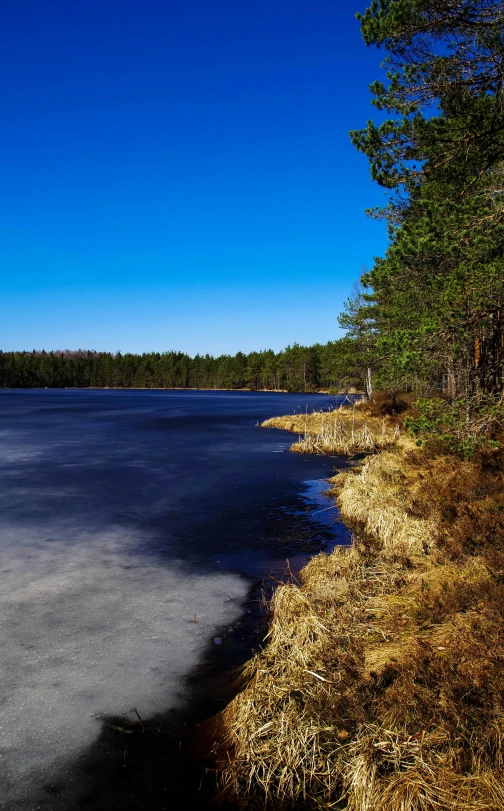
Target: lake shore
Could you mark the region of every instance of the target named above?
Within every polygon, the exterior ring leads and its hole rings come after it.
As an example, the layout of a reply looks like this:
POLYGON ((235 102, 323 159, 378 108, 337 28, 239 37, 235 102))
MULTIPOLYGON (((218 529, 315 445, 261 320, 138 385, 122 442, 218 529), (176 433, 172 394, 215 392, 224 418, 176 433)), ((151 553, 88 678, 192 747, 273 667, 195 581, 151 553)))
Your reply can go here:
MULTIPOLYGON (((499 450, 471 462, 420 450, 403 434, 400 417, 375 415, 364 406, 336 411, 337 424, 325 451, 372 452, 357 469, 338 474, 329 482, 343 519, 360 539, 350 547, 313 557, 297 578, 279 587, 272 598, 267 644, 245 665, 242 690, 220 715, 220 785, 224 795, 246 807, 346 808, 350 811, 393 811, 401 809, 496 810, 504 807, 501 753, 504 746, 504 586, 504 509, 502 454, 499 450)), ((299 415, 267 421, 266 427, 280 427, 303 435, 291 450, 319 452, 327 435, 327 415, 299 415)))
POLYGON ((214 392, 218 391, 227 392, 279 393, 282 394, 327 395, 342 396, 348 395, 353 396, 360 396, 364 393, 353 389, 332 391, 326 388, 322 389, 305 390, 301 389, 294 391, 286 389, 256 388, 245 387, 237 388, 231 388, 209 387, 204 388, 192 387, 156 387, 120 386, 73 386, 53 387, 31 386, 25 390, 53 390, 58 389, 70 391, 88 390, 95 391, 139 391, 143 392, 156 391, 176 391, 199 392, 214 392))

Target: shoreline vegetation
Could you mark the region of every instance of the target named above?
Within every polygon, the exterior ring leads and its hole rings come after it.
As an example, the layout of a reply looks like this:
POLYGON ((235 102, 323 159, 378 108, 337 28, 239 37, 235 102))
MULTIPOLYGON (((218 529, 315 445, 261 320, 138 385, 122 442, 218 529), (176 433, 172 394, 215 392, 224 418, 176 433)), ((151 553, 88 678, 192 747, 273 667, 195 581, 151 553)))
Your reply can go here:
POLYGON ((331 411, 317 411, 310 413, 270 418, 262 423, 262 427, 283 429, 298 434, 298 441, 291 446, 290 451, 302 453, 317 453, 333 455, 350 455, 360 453, 369 453, 394 447, 402 442, 398 419, 385 414, 376 416, 370 413, 365 400, 361 400, 353 405, 351 409, 344 407, 331 411))
POLYGON ((217 771, 221 796, 245 808, 346 809, 350 811, 496 811, 504 807, 504 503, 503 450, 493 446, 470 460, 417 446, 404 430, 405 404, 389 414, 384 399, 379 396, 374 401, 328 413, 301 414, 267 420, 263 425, 285 429, 301 435, 292 451, 367 454, 359 467, 334 475, 329 484, 342 518, 355 534, 353 546, 314 556, 300 574, 277 588, 270 605, 270 622, 263 648, 244 666, 241 691, 218 716, 217 771))

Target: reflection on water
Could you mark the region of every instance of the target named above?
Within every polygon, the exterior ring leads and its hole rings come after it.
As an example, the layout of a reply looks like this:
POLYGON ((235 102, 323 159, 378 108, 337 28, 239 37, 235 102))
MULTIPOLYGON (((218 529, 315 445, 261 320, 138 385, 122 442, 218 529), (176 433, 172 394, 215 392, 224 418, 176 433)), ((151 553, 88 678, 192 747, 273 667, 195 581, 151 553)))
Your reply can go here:
POLYGON ((103 716, 135 717, 131 707, 141 707, 143 718, 181 706, 188 697, 185 678, 219 630, 239 617, 252 577, 261 577, 288 557, 300 559, 326 545, 349 542, 346 530, 335 524, 320 481, 334 472, 335 460, 287 453, 291 435, 255 427, 265 417, 296 410, 334 406, 334 397, 216 392, 0 391, 0 540, 1 562, 0 605, 0 686, 2 706, 0 725, 0 772, 2 808, 28 809, 40 805, 44 785, 79 780, 78 761, 101 732, 103 716))

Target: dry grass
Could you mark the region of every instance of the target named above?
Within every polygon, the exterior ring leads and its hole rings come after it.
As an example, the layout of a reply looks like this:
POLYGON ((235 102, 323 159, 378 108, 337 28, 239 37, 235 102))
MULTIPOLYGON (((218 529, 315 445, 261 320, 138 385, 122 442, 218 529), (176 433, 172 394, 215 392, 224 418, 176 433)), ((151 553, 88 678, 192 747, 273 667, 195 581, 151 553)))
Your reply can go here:
POLYGON ((291 446, 291 451, 305 453, 340 454, 348 455, 356 453, 371 453, 397 445, 401 436, 399 421, 395 417, 384 415, 376 416, 370 413, 365 407, 359 403, 352 407, 342 407, 334 411, 318 411, 308 414, 302 414, 271 418, 262 423, 262 427, 279 428, 299 434, 299 440, 291 446))
POLYGON ((301 584, 288 583, 277 590, 271 604, 271 624, 264 648, 246 666, 243 690, 224 711, 226 763, 220 767, 222 792, 249 808, 338 808, 350 811, 498 811, 504 808, 504 503, 502 453, 469 464, 446 457, 429 458, 423 452, 397 447, 368 459, 360 469, 336 476, 333 483, 342 515, 359 533, 359 543, 313 558, 301 574, 301 584))
POLYGON ((414 517, 406 510, 405 494, 416 478, 403 462, 402 453, 387 451, 369 459, 357 471, 339 475, 332 480, 335 488, 339 494, 338 505, 347 522, 357 526, 368 535, 376 538, 381 542, 385 553, 408 554, 425 551, 431 546, 435 519, 431 517, 420 518, 414 517))

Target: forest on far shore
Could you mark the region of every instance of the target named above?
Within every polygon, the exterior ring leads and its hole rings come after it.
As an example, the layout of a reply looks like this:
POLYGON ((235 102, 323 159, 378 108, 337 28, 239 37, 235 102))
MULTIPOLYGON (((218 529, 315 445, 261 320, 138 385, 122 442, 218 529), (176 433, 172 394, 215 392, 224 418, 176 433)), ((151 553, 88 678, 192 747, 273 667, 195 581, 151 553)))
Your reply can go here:
POLYGON ((65 351, 0 352, 0 386, 11 388, 56 387, 190 388, 213 389, 274 389, 292 391, 316 391, 321 388, 344 391, 349 388, 362 386, 362 376, 359 369, 354 370, 348 355, 348 341, 345 338, 325 344, 306 347, 295 344, 277 353, 271 350, 214 357, 208 354, 191 357, 183 352, 171 351, 161 353, 127 354, 90 351, 65 351))

